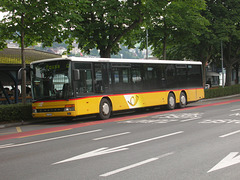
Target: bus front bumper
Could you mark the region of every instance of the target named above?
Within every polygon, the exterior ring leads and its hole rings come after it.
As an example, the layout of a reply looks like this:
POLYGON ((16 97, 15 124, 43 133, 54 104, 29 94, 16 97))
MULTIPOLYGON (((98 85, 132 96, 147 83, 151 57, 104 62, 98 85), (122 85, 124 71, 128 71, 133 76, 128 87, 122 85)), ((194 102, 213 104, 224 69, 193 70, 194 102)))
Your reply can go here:
POLYGON ((53 117, 75 117, 76 115, 75 111, 66 111, 62 112, 52 112, 36 113, 32 113, 33 118, 38 118, 53 117))

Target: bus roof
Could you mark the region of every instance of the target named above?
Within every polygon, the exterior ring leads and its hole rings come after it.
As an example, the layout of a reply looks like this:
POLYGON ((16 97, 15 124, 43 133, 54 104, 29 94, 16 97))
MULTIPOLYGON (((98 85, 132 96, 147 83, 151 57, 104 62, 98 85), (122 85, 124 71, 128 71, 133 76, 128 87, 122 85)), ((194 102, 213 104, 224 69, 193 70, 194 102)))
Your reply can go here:
POLYGON ((43 62, 54 61, 69 60, 75 62, 105 62, 122 63, 138 63, 155 64, 185 64, 200 65, 203 63, 199 61, 191 61, 173 60, 160 60, 142 59, 128 59, 110 58, 92 58, 74 57, 67 57, 65 58, 57 58, 41 60, 32 62, 31 64, 33 64, 43 62))

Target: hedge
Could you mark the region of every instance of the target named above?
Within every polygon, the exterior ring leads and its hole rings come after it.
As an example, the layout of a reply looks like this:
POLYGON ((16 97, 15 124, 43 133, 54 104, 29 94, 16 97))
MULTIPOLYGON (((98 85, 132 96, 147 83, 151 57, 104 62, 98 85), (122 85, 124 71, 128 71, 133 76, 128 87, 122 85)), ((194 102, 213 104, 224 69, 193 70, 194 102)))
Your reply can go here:
POLYGON ((236 94, 240 94, 240 85, 235 85, 231 86, 227 86, 223 88, 224 87, 219 87, 208 89, 205 90, 205 97, 206 99, 219 97, 232 95, 236 94))
POLYGON ((28 121, 33 119, 31 113, 32 113, 32 109, 31 104, 25 104, 27 105, 19 104, 11 104, 9 105, 0 105, 0 121, 1 123, 10 122, 17 122, 28 121))

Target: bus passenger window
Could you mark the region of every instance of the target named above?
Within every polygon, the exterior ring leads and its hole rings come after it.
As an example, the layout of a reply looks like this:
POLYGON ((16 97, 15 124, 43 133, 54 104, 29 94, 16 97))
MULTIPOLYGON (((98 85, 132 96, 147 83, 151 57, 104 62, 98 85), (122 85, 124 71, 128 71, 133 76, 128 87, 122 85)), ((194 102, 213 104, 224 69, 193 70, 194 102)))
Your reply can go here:
POLYGON ((122 73, 123 75, 123 83, 129 83, 129 74, 128 69, 123 69, 122 73))
POLYGON ((103 90, 103 85, 102 70, 100 69, 95 69, 95 82, 94 80, 95 86, 95 92, 97 93, 101 93, 105 90, 103 90))
POLYGON ((120 82, 119 79, 119 71, 114 71, 114 82, 115 84, 120 82))
POLYGON ((171 88, 175 87, 176 83, 176 79, 175 66, 173 65, 167 65, 166 70, 166 76, 167 84, 167 88, 171 88))
POLYGON ((132 83, 130 76, 130 68, 126 67, 122 66, 124 67, 114 67, 112 72, 113 74, 113 82, 112 87, 114 90, 119 92, 127 90, 131 90, 131 81, 132 83))
POLYGON ((79 80, 75 82, 75 86, 76 94, 78 95, 84 93, 91 93, 93 92, 92 75, 91 64, 89 63, 76 63, 75 65, 75 69, 79 69, 80 71, 80 80, 79 80))

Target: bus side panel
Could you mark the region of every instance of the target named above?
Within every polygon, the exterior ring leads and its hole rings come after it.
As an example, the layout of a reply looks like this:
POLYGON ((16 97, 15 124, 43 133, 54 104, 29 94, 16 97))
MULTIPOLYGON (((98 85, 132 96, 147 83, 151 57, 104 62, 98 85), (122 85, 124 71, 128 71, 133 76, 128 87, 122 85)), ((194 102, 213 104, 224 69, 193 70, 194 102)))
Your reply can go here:
POLYGON ((197 89, 197 96, 198 100, 201 99, 205 98, 205 93, 203 88, 199 88, 201 89, 197 89))
MULTIPOLYGON (((160 92, 142 93, 134 94, 118 95, 110 96, 113 106, 113 111, 123 110, 128 109, 139 108, 151 106, 166 105, 168 102, 168 97, 169 91, 162 91, 160 92)), ((178 96, 180 96, 180 91, 175 91, 175 95, 178 96)), ((179 97, 178 100, 179 102, 179 97)))
MULTIPOLYGON (((131 108, 131 107, 128 102, 128 101, 131 102, 131 100, 127 98, 126 100, 125 96, 127 95, 114 95, 109 97, 112 103, 112 109, 113 111, 117 111, 131 108)), ((137 95, 130 95, 128 96, 134 97, 139 99, 139 95, 135 94, 137 95)), ((141 104, 137 101, 139 100, 135 100, 136 102, 135 106, 139 106, 141 104)), ((134 101, 133 103, 135 103, 134 101)))
POLYGON ((198 88, 194 89, 186 90, 187 96, 187 101, 190 102, 197 101, 203 98, 204 98, 204 92, 203 88, 198 88))
POLYGON ((77 116, 81 115, 92 114, 99 113, 99 106, 101 99, 101 97, 88 97, 90 98, 77 99, 76 102, 76 108, 75 106, 76 114, 77 116))
POLYGON ((161 91, 163 92, 158 92, 148 93, 144 94, 144 96, 145 102, 144 107, 152 106, 163 105, 167 104, 168 91, 161 91))

